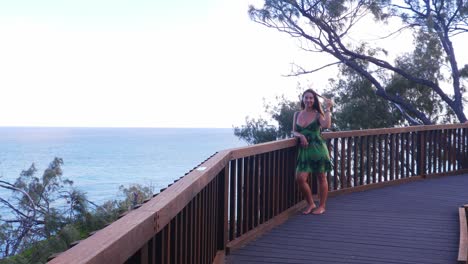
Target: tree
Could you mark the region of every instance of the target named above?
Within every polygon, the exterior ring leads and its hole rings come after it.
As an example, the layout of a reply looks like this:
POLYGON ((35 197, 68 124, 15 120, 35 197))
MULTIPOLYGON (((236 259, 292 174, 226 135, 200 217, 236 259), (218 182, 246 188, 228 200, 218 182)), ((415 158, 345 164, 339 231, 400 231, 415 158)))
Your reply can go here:
POLYGON ((468 2, 460 0, 434 1, 412 0, 397 1, 383 0, 275 0, 265 0, 263 7, 259 8, 250 5, 249 14, 252 20, 268 27, 277 29, 303 41, 303 50, 314 52, 323 52, 329 54, 336 61, 315 69, 304 69, 298 65, 293 75, 311 74, 327 66, 341 64, 352 69, 371 83, 375 94, 390 102, 402 111, 406 119, 412 124, 416 123, 431 124, 439 121, 438 117, 442 111, 438 102, 442 102, 448 113, 452 112, 461 123, 467 121, 463 105, 468 65, 459 68, 453 42, 454 36, 468 32, 468 2), (379 48, 368 48, 368 42, 357 45, 351 41, 353 37, 352 33, 360 20, 370 15, 383 26, 397 18, 401 20, 402 26, 396 31, 412 30, 416 38, 413 54, 400 56, 393 64, 386 60, 387 51, 379 48), (434 112, 428 112, 409 95, 418 90, 417 96, 421 97, 431 94, 436 98, 434 112), (444 91, 444 84, 450 84, 453 95, 444 91), (397 83, 404 84, 398 93, 395 89, 397 83), (409 61, 405 59, 410 57, 414 67, 406 67, 409 61), (414 92, 406 92, 410 87, 414 92))
POLYGON ((60 158, 55 158, 44 172, 41 177, 36 177, 37 169, 33 163, 29 169, 23 171, 14 183, 0 180, 0 188, 12 191, 10 196, 0 197, 0 212, 4 213, 0 217, 0 263, 10 264, 17 263, 44 263, 51 254, 66 250, 72 242, 85 238, 91 232, 102 228, 115 220, 124 212, 134 208, 136 204, 141 204, 146 199, 152 197, 153 186, 142 186, 138 184, 133 184, 126 187, 120 185, 119 189, 125 199, 107 201, 101 205, 97 205, 87 199, 83 192, 73 187, 73 182, 63 177, 62 165, 64 161, 60 158))
POLYGON ((143 186, 139 184, 133 184, 127 187, 126 187, 122 185, 119 186, 119 190, 125 197, 125 199, 121 200, 118 204, 118 210, 130 210, 134 208, 137 204, 142 204, 145 199, 150 198, 151 198, 153 193, 154 193, 154 187, 152 186, 143 186))
POLYGON ((395 111, 396 107, 387 101, 377 96, 374 91, 370 82, 351 69, 344 67, 340 67, 341 69, 337 80, 330 80, 331 87, 322 94, 326 97, 333 98, 336 104, 332 118, 333 130, 356 130, 374 128, 394 127, 402 123, 402 115, 395 111))
POLYGON ((11 191, 12 195, 8 198, 0 198, 0 204, 9 209, 9 214, 0 217, 0 229, 1 233, 0 238, 0 253, 2 257, 12 256, 26 249, 36 242, 47 239, 58 234, 58 231, 73 219, 81 218, 87 211, 87 206, 86 199, 83 193, 73 188, 72 189, 73 182, 67 179, 62 178, 62 168, 63 160, 59 158, 55 158, 44 172, 40 178, 35 176, 37 169, 33 163, 29 169, 22 171, 19 178, 13 184, 6 181, 0 180, 0 187, 11 191))
POLYGON ((269 122, 262 118, 258 118, 258 119, 246 117, 246 125, 234 128, 234 134, 241 139, 245 141, 249 144, 256 144, 290 137, 292 129, 292 123, 294 112, 300 110, 299 100, 296 102, 288 100, 283 96, 275 97, 276 102, 267 103, 264 101, 265 112, 276 122, 276 125, 269 124, 269 122))
POLYGON ((246 125, 241 127, 234 127, 234 135, 245 141, 249 144, 257 144, 265 142, 272 141, 277 139, 277 129, 272 125, 268 124, 268 122, 261 118, 258 119, 245 117, 246 125))
MULTIPOLYGON (((363 76, 359 74, 351 68, 344 65, 340 65, 337 80, 331 79, 330 84, 331 87, 324 92, 325 97, 335 98, 336 106, 334 117, 335 130, 350 130, 376 128, 400 126, 406 125, 405 119, 413 124, 421 124, 409 116, 405 116, 406 112, 400 110, 399 106, 376 95, 371 82, 363 76)), ((441 99, 435 95, 434 91, 425 86, 416 84, 398 75, 393 75, 388 84, 387 90, 406 98, 429 116, 431 120, 438 120, 441 122, 453 122, 454 117, 453 113, 444 113, 442 105, 441 99)), ((434 49, 421 48, 421 44, 417 44, 418 48, 415 53, 409 54, 405 54, 397 59, 397 63, 407 70, 414 72, 419 72, 430 75, 434 75, 438 74, 438 68, 430 65, 423 69, 417 66, 421 64, 421 61, 429 61, 427 58, 434 56, 434 49)), ((368 50, 367 53, 374 54, 378 51, 368 50)))

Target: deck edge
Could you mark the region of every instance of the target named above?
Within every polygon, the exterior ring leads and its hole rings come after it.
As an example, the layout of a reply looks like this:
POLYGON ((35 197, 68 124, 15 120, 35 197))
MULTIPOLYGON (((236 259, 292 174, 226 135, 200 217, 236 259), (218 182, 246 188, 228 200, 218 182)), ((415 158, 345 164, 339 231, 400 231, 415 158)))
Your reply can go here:
POLYGON ((251 230, 244 234, 240 237, 227 243, 226 248, 226 254, 228 255, 232 251, 238 249, 243 246, 251 242, 260 236, 266 233, 275 227, 284 223, 288 218, 297 213, 300 209, 304 208, 307 204, 305 200, 304 200, 286 210, 268 221, 251 230))

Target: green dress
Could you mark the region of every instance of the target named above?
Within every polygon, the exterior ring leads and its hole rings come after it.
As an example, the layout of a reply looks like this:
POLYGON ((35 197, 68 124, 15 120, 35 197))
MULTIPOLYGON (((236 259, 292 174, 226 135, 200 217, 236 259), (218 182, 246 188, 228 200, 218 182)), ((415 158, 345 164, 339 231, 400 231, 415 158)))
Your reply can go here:
POLYGON ((301 125, 296 124, 296 131, 304 135, 309 143, 307 147, 300 146, 298 151, 296 172, 308 172, 312 173, 319 172, 326 172, 331 171, 332 167, 328 151, 325 140, 322 137, 320 133, 320 126, 319 122, 317 118, 308 125, 304 127, 299 126, 301 125))

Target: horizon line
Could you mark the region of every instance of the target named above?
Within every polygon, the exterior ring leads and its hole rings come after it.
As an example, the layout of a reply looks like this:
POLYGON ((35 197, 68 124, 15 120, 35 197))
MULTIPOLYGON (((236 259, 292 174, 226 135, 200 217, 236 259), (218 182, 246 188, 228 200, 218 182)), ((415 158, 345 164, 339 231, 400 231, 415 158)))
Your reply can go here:
POLYGON ((184 127, 162 126, 159 127, 155 126, 40 126, 18 125, 12 126, 4 125, 0 125, 0 129, 3 128, 101 128, 105 129, 112 128, 117 128, 115 129, 123 128, 128 129, 126 128, 145 129, 150 129, 154 128, 161 129, 233 129, 234 127, 235 126, 229 127, 184 127))

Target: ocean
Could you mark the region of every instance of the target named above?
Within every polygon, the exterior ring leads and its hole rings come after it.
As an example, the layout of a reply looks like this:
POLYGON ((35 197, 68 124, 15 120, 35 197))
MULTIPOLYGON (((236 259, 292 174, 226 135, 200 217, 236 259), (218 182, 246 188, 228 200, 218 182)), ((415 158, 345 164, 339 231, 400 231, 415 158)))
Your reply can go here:
MULTIPOLYGON (((63 177, 74 181, 73 186, 85 192, 89 200, 99 204, 108 200, 121 199, 118 189, 120 185, 128 186, 135 183, 147 186, 153 186, 156 192, 165 187, 218 151, 248 145, 233 135, 233 129, 227 128, 34 128, 2 127, 0 131, 0 179, 12 182, 19 176, 22 170, 27 170, 33 162, 38 170, 36 176, 42 176, 43 171, 56 156, 64 160, 63 171, 63 177)), ((5 191, 0 189, 0 195, 5 195, 5 191)))

